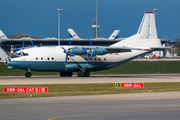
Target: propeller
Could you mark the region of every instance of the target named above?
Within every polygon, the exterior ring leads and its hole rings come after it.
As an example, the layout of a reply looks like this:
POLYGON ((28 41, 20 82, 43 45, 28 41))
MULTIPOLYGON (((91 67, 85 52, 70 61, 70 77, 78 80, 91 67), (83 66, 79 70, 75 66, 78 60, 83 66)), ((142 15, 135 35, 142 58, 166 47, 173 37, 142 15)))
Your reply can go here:
POLYGON ((42 45, 42 43, 40 43, 38 47, 41 47, 42 45))
POLYGON ((83 47, 81 48, 85 51, 84 52, 88 54, 87 56, 87 60, 86 65, 88 65, 89 60, 90 56, 98 56, 93 52, 92 52, 90 48, 92 44, 92 40, 90 40, 89 49, 87 50, 83 47))
POLYGON ((32 47, 34 47, 33 40, 32 39, 30 40, 32 47))
POLYGON ((71 43, 71 39, 69 42, 69 45, 68 49, 63 48, 65 47, 61 47, 64 51, 62 52, 66 53, 65 63, 64 64, 66 65, 69 54, 71 56, 75 56, 75 54, 71 52, 69 47, 70 47, 71 43))
MULTIPOLYGON (((23 39, 22 45, 22 49, 24 49, 25 39, 23 39)), ((20 51, 20 49, 19 48, 15 48, 15 51, 20 51)))

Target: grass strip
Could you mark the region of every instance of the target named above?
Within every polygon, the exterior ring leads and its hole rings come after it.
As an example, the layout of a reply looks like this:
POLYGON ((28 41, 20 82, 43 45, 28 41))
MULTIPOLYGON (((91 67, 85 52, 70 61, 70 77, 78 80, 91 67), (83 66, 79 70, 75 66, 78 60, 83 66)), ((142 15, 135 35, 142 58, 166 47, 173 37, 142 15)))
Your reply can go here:
POLYGON ((17 98, 31 98, 30 93, 4 93, 3 91, 3 87, 48 87, 48 93, 33 93, 33 97, 45 97, 64 96, 70 96, 87 95, 91 95, 110 94, 131 93, 135 93, 148 92, 149 89, 151 89, 151 92, 159 92, 176 91, 180 91, 180 82, 168 82, 166 83, 161 82, 157 83, 144 83, 144 88, 115 88, 115 83, 103 83, 85 84, 53 84, 35 85, 1 85, 0 88, 0 99, 17 98))

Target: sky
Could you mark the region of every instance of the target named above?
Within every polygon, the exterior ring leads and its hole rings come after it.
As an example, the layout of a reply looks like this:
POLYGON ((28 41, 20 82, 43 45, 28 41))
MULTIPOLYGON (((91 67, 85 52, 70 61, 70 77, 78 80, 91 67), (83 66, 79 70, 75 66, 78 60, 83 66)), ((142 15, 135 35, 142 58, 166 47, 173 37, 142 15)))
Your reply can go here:
MULTIPOLYGON (((0 21, 0 29, 7 35, 17 34, 18 33, 29 34, 29 36, 38 36, 39 38, 54 37, 58 38, 58 14, 57 9, 62 7, 61 16, 61 38, 66 39, 70 38, 67 28, 72 28, 77 33, 79 37, 83 38, 88 39, 92 38, 92 20, 96 20, 96 0, 0 0, 0 14, 1 12, 0 21)), ((103 37, 107 38, 111 35, 114 30, 120 30, 119 38, 124 38, 136 34, 144 14, 146 11, 153 12, 153 8, 158 8, 156 16, 156 21, 158 36, 160 39, 173 40, 180 36, 180 0, 98 0, 98 8, 99 32, 99 37, 103 37)))

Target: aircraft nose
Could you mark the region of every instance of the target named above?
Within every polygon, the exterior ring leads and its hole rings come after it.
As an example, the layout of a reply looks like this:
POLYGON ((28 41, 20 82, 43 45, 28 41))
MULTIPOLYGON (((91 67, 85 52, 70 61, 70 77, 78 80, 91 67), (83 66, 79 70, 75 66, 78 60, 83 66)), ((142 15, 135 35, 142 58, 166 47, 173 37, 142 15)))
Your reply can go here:
POLYGON ((9 62, 10 60, 11 62, 11 57, 6 57, 8 58, 5 58, 3 62, 7 65, 9 62))

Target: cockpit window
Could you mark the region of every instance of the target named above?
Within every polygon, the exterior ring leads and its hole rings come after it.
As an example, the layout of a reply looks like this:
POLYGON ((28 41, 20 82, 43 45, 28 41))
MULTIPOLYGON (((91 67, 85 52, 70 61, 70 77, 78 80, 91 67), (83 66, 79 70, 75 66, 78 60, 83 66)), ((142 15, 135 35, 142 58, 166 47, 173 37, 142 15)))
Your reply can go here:
POLYGON ((19 56, 28 56, 28 53, 25 53, 21 51, 17 51, 19 52, 15 52, 14 55, 19 56))

